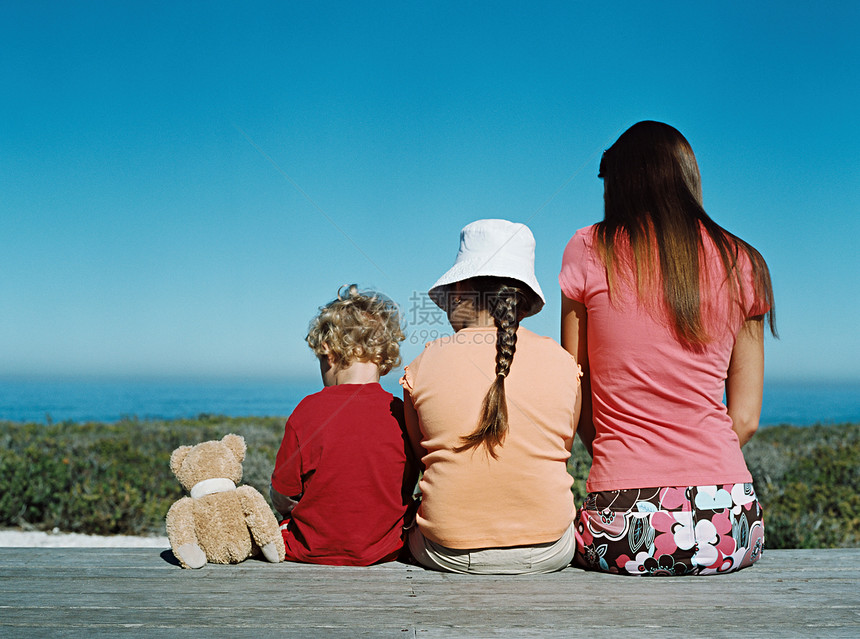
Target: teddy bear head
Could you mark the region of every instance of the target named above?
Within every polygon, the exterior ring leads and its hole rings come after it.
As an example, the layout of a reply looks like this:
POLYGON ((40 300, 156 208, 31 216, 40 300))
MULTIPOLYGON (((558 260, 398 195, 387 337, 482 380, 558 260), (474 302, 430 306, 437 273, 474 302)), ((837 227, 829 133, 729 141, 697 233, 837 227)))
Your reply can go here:
POLYGON ((170 468, 185 489, 190 492, 195 485, 207 480, 224 478, 238 484, 242 477, 242 464, 246 451, 246 446, 243 436, 228 434, 220 440, 207 441, 191 446, 182 446, 173 451, 170 460, 170 468))

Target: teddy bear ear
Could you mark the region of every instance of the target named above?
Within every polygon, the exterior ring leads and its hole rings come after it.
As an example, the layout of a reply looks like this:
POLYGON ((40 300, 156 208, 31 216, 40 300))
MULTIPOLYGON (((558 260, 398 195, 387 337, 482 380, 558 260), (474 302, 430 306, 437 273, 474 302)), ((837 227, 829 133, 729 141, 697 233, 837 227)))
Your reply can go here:
POLYGON ((240 462, 244 461, 246 450, 246 446, 244 438, 241 436, 233 434, 223 436, 222 441, 231 451, 237 459, 240 462))
POLYGON ((182 464, 192 449, 192 446, 181 446, 173 451, 170 458, 170 466, 171 470, 175 475, 178 474, 182 464))

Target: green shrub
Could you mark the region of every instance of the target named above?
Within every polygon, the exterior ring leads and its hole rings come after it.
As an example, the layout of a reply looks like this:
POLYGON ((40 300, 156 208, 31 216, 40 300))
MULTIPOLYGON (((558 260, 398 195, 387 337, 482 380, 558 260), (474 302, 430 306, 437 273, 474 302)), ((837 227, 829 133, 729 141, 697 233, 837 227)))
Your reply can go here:
POLYGON ((860 546, 860 423, 804 427, 780 426, 763 428, 744 449, 745 457, 754 479, 756 491, 765 513, 766 546, 770 548, 820 548, 860 546))
MULTIPOLYGON (((267 496, 269 480, 283 432, 283 418, 236 418, 202 415, 197 418, 168 421, 125 419, 114 424, 95 423, 23 424, 0 421, 0 526, 21 526, 34 529, 103 534, 164 534, 163 520, 170 505, 184 494, 169 468, 169 456, 176 447, 219 438, 230 432, 244 436, 248 446, 243 481, 267 496)), ((860 423, 809 427, 778 426, 763 428, 743 450, 765 511, 766 543, 768 548, 860 547, 860 423)), ((574 479, 573 493, 577 504, 582 504, 591 459, 577 439, 568 467, 574 479)))
POLYGON ((574 497, 574 502, 578 508, 583 502, 587 493, 585 485, 589 472, 591 464, 591 458, 578 437, 575 440, 567 466, 569 474, 574 478, 574 483, 571 489, 574 497))
POLYGON ((248 452, 243 467, 243 483, 250 484, 266 495, 275 457, 283 432, 283 420, 279 418, 231 418, 203 415, 198 418, 170 421, 144 421, 125 419, 115 424, 67 422, 53 425, 0 423, 0 525, 48 530, 56 527, 64 531, 97 534, 164 534, 163 520, 170 505, 183 495, 183 490, 169 469, 169 456, 176 447, 219 438, 230 432, 245 436, 248 452))

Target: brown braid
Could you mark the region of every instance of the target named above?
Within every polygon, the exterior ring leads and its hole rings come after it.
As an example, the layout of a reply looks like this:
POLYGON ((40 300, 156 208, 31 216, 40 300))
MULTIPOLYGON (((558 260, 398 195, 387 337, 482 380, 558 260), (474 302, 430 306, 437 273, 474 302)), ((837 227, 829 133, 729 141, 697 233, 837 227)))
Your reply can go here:
POLYGON ((470 435, 462 437, 463 444, 453 450, 460 452, 484 444, 492 457, 497 458, 495 447, 503 443, 508 427, 508 416, 505 387, 505 379, 509 373, 516 349, 517 331, 519 324, 518 306, 528 307, 529 301, 524 290, 520 287, 503 284, 487 293, 488 309, 494 320, 497 329, 495 368, 496 376, 483 400, 478 427, 470 435))

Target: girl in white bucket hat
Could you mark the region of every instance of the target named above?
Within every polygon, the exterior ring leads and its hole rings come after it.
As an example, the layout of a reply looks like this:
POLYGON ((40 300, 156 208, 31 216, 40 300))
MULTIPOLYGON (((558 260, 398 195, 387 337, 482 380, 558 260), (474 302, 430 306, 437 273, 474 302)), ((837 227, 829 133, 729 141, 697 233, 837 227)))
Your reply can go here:
POLYGON ((573 357, 552 340, 537 335, 520 326, 521 320, 540 311, 545 301, 534 273, 535 239, 526 225, 492 219, 475 221, 461 230, 459 250, 454 265, 429 289, 430 298, 445 311, 456 334, 433 341, 406 369, 402 380, 407 427, 412 447, 424 470, 420 486, 423 498, 407 542, 416 561, 429 568, 461 573, 512 574, 551 572, 569 565, 575 548, 573 521, 575 510, 570 490, 572 479, 565 469, 579 414, 579 369, 573 357))

